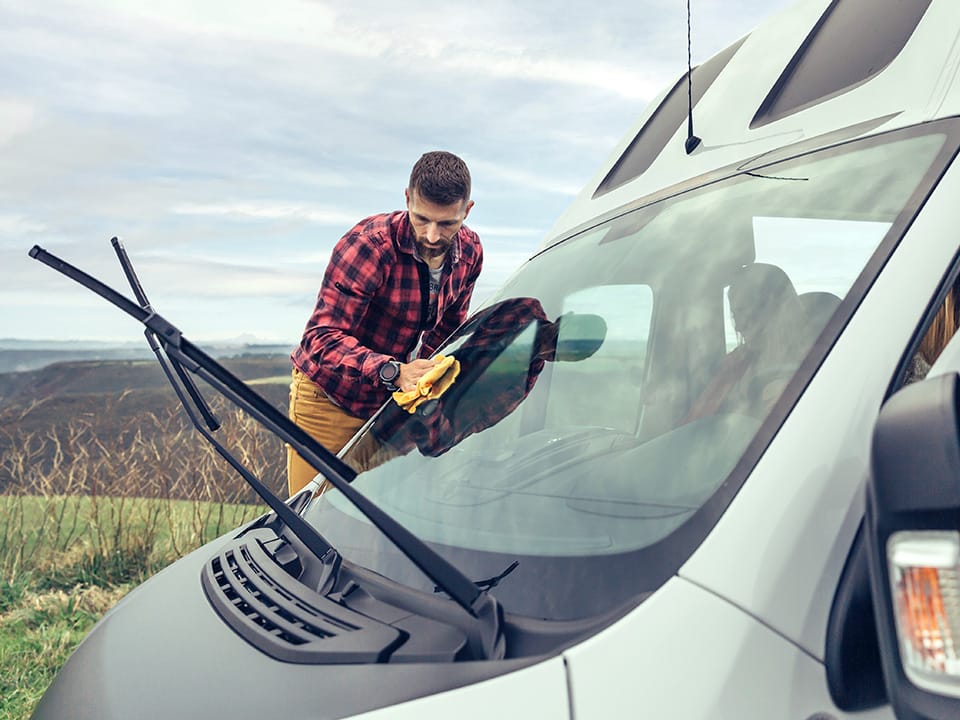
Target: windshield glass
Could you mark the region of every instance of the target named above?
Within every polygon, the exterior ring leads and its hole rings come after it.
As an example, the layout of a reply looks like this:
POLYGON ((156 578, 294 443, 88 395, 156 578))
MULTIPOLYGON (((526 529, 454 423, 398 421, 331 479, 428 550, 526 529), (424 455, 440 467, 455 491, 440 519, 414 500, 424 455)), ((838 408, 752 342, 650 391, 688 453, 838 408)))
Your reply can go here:
MULTIPOLYGON (((518 565, 492 589, 508 613, 551 619, 585 618, 631 603, 669 578, 702 539, 731 496, 717 493, 763 425, 781 422, 789 408, 777 402, 837 308, 875 253, 889 251, 921 194, 927 192, 946 137, 929 128, 927 134, 899 133, 812 154, 730 178, 618 216, 546 250, 523 266, 510 282, 457 332, 441 353, 456 359, 459 368, 413 409, 389 402, 343 455, 359 472, 354 486, 479 583, 518 565)), ((429 593, 431 584, 337 492, 331 490, 312 503, 305 515, 348 559, 429 593)))

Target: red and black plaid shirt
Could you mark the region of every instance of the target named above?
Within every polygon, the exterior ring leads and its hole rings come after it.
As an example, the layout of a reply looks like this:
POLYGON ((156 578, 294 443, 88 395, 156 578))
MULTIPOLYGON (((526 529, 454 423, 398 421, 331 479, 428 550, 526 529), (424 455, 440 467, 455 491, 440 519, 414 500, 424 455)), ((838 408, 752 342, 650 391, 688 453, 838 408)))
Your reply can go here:
POLYGON ((389 395, 379 381, 378 370, 389 358, 407 361, 420 341, 419 357, 429 357, 442 341, 465 320, 473 289, 482 266, 482 249, 478 235, 464 225, 460 228, 444 261, 435 320, 427 327, 429 296, 429 272, 425 263, 416 258, 413 234, 406 210, 368 217, 343 236, 334 248, 318 296, 317 304, 306 326, 301 342, 291 355, 292 363, 323 389, 330 399, 352 414, 360 418, 370 417, 389 395))

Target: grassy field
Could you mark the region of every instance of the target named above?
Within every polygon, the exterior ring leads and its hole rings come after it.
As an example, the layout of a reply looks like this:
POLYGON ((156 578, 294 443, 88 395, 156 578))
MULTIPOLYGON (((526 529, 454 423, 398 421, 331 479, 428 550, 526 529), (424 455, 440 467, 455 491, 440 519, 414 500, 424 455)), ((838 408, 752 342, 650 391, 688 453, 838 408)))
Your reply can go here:
POLYGON ((72 496, 0 496, 0 720, 25 720, 61 665, 102 614, 134 586, 179 557, 263 512, 263 507, 193 500, 72 496))
MULTIPOLYGON (((132 588, 174 560, 265 511, 250 488, 190 426, 155 363, 135 361, 58 363, 32 372, 0 374, 0 720, 26 720, 59 668, 98 619, 132 588)), ((205 387, 205 394, 224 425, 216 433, 220 441, 270 488, 285 494, 285 452, 282 442, 205 387)), ((256 357, 230 360, 228 364, 279 409, 286 409, 289 359, 256 357)))

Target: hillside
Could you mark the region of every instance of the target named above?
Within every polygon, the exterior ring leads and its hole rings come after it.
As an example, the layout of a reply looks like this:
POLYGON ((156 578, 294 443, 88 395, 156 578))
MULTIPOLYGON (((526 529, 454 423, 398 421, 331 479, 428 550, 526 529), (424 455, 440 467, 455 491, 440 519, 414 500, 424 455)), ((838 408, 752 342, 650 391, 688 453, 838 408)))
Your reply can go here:
MULTIPOLYGON (((208 485, 195 481, 202 475, 229 496, 247 500, 251 497, 242 480, 208 449, 207 445, 191 427, 157 362, 142 360, 59 362, 34 371, 0 374, 0 492, 90 493, 92 485, 109 494, 191 497, 192 489, 208 485)), ((225 425, 216 435, 238 453, 247 457, 264 480, 280 492, 284 481, 284 459, 282 443, 225 402, 202 381, 197 384, 225 425)), ((286 412, 290 365, 286 355, 223 358, 220 362, 282 411, 286 412)))
MULTIPOLYGON (((126 391, 169 390, 169 385, 156 359, 128 360, 98 360, 59 362, 47 365, 39 369, 22 372, 0 373, 0 409, 12 404, 24 406, 65 396, 115 394, 126 391)), ((276 384, 289 382, 290 362, 285 355, 230 357, 218 361, 243 380, 276 379, 276 384)))
MULTIPOLYGON (((154 360, 154 355, 145 341, 120 343, 71 341, 49 341, 0 339, 0 373, 15 373, 36 370, 50 364, 83 361, 140 360, 154 360)), ((207 353, 216 358, 260 356, 284 356, 292 349, 289 345, 261 344, 223 341, 198 343, 207 353)))

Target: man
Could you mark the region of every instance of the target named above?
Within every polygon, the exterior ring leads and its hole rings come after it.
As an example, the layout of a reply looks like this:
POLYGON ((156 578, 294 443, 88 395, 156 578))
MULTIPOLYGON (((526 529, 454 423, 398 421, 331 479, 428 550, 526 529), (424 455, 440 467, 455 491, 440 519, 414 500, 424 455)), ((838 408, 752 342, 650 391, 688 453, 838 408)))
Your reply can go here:
MULTIPOLYGON (((289 413, 292 420, 333 452, 337 452, 395 390, 409 391, 434 363, 428 359, 443 340, 464 321, 482 262, 482 249, 478 235, 463 224, 473 206, 469 169, 459 157, 445 151, 426 152, 413 167, 405 194, 407 210, 372 216, 360 222, 337 242, 327 266, 315 308, 307 324, 300 344, 291 355, 293 370, 289 413)), ((288 490, 292 495, 313 479, 316 471, 288 447, 288 490)))

